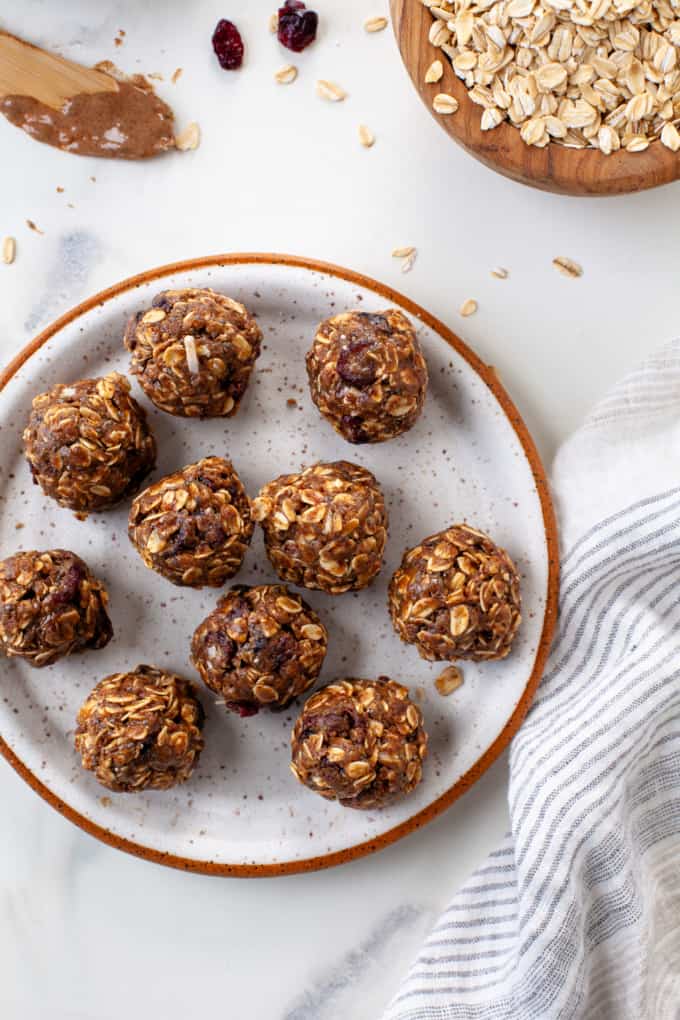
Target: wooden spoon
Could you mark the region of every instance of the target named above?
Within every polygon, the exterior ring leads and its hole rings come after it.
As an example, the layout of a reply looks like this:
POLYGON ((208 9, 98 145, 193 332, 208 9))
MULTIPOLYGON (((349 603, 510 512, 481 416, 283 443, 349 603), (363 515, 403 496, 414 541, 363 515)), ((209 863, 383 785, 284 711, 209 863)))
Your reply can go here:
POLYGON ((0 32, 0 113, 35 139, 76 154, 134 159, 153 156, 175 147, 173 112, 154 92, 149 82, 140 75, 127 78, 111 66, 114 74, 100 68, 88 68, 41 49, 6 32, 0 32))
POLYGON ((0 98, 10 95, 27 95, 56 110, 60 110, 68 99, 81 93, 119 92, 119 83, 110 75, 97 69, 85 67, 48 52, 5 32, 0 32, 0 98))
POLYGON ((428 37, 432 16, 419 0, 390 0, 393 26, 404 63, 418 92, 432 114, 457 143, 490 168, 512 179, 543 190, 570 195, 613 195, 634 192, 668 183, 680 178, 680 153, 674 153, 657 140, 641 153, 617 152, 607 156, 596 149, 570 149, 552 142, 542 149, 526 145, 522 140, 518 129, 506 122, 486 133, 481 130, 481 109, 470 100, 465 85, 458 79, 445 55, 430 43, 428 37), (451 94, 460 102, 456 114, 436 115, 432 109, 432 99, 440 92, 451 94), (437 84, 426 84, 424 80, 426 71, 434 59, 441 59, 445 73, 437 84))

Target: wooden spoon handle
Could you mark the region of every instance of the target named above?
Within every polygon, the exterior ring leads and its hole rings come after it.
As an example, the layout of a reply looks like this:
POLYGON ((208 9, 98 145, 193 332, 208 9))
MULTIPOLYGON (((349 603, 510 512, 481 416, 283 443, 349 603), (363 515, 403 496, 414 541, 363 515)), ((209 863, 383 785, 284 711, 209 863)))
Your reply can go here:
POLYGON ((88 68, 43 50, 8 33, 0 32, 0 99, 10 95, 23 95, 30 96, 42 103, 57 110, 61 109, 66 101, 76 95, 83 93, 114 92, 120 87, 113 77, 100 70, 88 68))

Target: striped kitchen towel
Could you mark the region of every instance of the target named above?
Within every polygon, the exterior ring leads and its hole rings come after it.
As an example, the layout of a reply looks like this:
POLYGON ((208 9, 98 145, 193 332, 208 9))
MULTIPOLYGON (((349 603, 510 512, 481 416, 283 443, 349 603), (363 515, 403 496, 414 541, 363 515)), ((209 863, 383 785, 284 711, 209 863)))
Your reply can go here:
POLYGON ((616 387, 558 453, 553 476, 563 547, 560 618, 551 657, 531 711, 511 746, 509 797, 512 832, 455 897, 423 947, 406 980, 386 1012, 384 1020, 591 1020, 680 1020, 680 340, 667 346, 616 387))

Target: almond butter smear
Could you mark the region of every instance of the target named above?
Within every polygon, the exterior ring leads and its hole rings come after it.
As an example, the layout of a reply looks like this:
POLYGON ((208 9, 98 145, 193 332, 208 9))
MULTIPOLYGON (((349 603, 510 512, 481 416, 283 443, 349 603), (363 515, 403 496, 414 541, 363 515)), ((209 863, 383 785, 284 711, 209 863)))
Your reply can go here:
POLYGON ((116 91, 79 94, 67 100, 58 111, 28 95, 9 95, 0 100, 0 112, 13 124, 23 130, 36 140, 79 155, 127 159, 142 159, 155 156, 174 148, 174 114, 170 107, 157 96, 148 80, 142 75, 126 77, 109 63, 105 62, 96 66, 116 79, 118 86, 116 91))

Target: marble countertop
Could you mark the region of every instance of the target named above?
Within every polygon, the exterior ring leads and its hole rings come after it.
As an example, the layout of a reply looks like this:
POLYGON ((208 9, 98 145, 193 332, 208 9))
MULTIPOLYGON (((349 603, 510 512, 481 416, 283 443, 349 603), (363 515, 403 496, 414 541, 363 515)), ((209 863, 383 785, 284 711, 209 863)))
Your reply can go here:
MULTIPOLYGON (((0 359, 5 363, 44 325, 90 293, 149 266, 209 253, 239 250, 287 251, 345 264, 394 285, 455 328, 499 373, 524 414, 546 461, 605 388, 649 349, 676 332, 680 234, 672 227, 680 193, 677 186, 616 200, 573 200, 530 191, 496 176, 456 148, 423 109, 400 63, 391 33, 365 34, 364 18, 387 12, 387 0, 317 0, 323 26, 317 45, 297 58, 282 52, 267 30, 272 0, 228 6, 209 0, 139 4, 136 0, 24 1, 3 18, 2 27, 86 63, 112 58, 126 71, 161 72, 157 90, 173 104, 181 124, 197 120, 204 136, 199 150, 143 165, 89 160, 42 148, 5 122, 0 123, 3 152, 0 233, 17 237, 17 262, 0 268, 0 359), (237 75, 219 71, 209 46, 216 19, 236 13, 248 47, 245 67, 237 75), (350 94, 342 104, 324 104, 313 92, 319 77, 338 81, 350 94), (585 269, 581 280, 564 279, 550 265, 558 254, 578 260, 585 269), (417 246, 418 260, 406 276, 389 253, 400 244, 417 246), (272 74, 288 61, 301 68, 294 86, 277 86, 272 74), (363 149, 356 138, 359 123, 366 123, 378 138, 373 149, 363 149), (476 316, 462 320, 457 309, 470 296, 480 303, 476 316), (510 269, 507 281, 490 277, 496 264, 510 269), (168 81, 176 66, 184 69, 176 85, 168 81), (29 218, 45 233, 29 231, 29 218)), ((78 831, 35 796, 1 760, 0 793, 5 812, 0 852, 0 1012, 9 1020, 108 1020, 149 1014, 173 1020, 200 1013, 274 1020, 377 1020, 426 931, 451 894, 502 835, 507 825, 505 759, 438 821, 378 855, 331 871, 272 880, 222 880, 173 872, 118 853, 78 831)))

